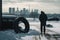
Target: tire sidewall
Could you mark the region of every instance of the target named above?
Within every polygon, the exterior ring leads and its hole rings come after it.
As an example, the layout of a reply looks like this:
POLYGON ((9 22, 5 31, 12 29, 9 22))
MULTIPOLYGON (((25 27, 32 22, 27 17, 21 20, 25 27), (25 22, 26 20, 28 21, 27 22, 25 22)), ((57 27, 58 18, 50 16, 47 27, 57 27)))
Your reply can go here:
POLYGON ((17 32, 27 33, 29 31, 30 27, 28 22, 24 17, 20 17, 16 19, 15 22, 15 29, 19 31, 17 32), (25 25, 25 29, 23 30, 20 29, 18 25, 19 21, 23 22, 25 25))

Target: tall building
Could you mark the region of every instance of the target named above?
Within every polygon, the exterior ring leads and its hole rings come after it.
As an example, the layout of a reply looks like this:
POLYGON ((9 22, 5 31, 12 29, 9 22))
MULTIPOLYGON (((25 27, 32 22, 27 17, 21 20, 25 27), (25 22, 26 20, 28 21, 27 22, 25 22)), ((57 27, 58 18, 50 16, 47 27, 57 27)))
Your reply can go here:
POLYGON ((17 7, 16 14, 20 14, 20 12, 18 8, 17 7))
POLYGON ((38 9, 33 9, 35 10, 33 11, 38 13, 38 9))
POLYGON ((15 10, 15 15, 20 16, 20 11, 18 7, 16 11, 15 10))
POLYGON ((9 14, 15 14, 15 8, 11 8, 10 6, 9 10, 9 14))
POLYGON ((20 11, 20 15, 24 17, 28 17, 29 15, 29 10, 25 8, 24 8, 20 11))
POLYGON ((9 15, 11 12, 11 8, 9 8, 9 15))
POLYGON ((15 8, 12 8, 12 13, 15 14, 15 8))

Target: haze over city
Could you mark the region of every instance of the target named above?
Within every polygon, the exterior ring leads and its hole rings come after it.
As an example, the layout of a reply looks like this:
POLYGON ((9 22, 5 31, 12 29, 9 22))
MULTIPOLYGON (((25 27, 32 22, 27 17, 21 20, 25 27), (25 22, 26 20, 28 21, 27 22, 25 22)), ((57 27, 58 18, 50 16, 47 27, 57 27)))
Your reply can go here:
POLYGON ((60 2, 59 4, 60 0, 2 0, 2 12, 8 12, 9 7, 15 7, 16 10, 18 6, 19 10, 20 10, 24 8, 31 10, 34 9, 38 9, 40 12, 42 10, 46 12, 47 13, 60 13, 60 2))

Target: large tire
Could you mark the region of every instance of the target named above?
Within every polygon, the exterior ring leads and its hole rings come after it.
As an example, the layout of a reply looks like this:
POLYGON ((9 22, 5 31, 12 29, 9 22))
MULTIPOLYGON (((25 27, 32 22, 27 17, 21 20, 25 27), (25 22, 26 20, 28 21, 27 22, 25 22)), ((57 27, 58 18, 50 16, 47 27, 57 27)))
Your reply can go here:
POLYGON ((21 18, 17 18, 15 21, 15 32, 22 33, 28 33, 30 28, 28 21, 23 17, 19 17, 21 18), (21 29, 18 25, 19 21, 23 22, 25 25, 25 29, 21 30, 21 29))

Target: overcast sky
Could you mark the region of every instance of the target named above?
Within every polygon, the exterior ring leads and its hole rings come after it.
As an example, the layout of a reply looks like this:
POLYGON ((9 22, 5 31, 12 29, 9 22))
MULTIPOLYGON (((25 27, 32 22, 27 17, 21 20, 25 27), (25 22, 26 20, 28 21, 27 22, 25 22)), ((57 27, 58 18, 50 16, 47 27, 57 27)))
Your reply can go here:
POLYGON ((30 7, 30 11, 32 9, 39 9, 39 11, 42 10, 46 12, 47 13, 60 13, 60 0, 2 0, 2 12, 8 12, 8 8, 11 7, 13 7, 17 8, 18 7, 20 9, 25 8, 29 9, 30 7))

